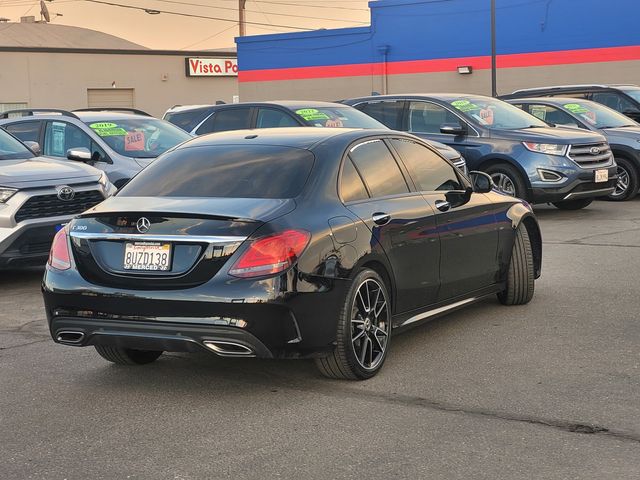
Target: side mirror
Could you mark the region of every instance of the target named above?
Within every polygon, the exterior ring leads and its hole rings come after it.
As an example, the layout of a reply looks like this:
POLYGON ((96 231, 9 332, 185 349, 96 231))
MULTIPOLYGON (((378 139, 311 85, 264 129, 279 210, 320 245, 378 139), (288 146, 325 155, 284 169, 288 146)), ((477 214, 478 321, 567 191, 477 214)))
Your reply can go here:
POLYGON ((491 192, 494 186, 492 178, 486 173, 478 171, 470 171, 469 176, 473 185, 473 191, 477 193, 487 193, 491 192))
POLYGON ((32 141, 25 141, 24 144, 37 156, 41 156, 42 152, 41 148, 38 142, 32 141))
POLYGON ((82 147, 78 147, 76 148, 72 148, 67 151, 67 159, 76 161, 87 162, 92 160, 92 155, 88 148, 82 147))
POLYGON ((466 129, 463 125, 457 124, 442 124, 440 127, 440 133, 444 134, 457 135, 463 135, 467 133, 466 129))

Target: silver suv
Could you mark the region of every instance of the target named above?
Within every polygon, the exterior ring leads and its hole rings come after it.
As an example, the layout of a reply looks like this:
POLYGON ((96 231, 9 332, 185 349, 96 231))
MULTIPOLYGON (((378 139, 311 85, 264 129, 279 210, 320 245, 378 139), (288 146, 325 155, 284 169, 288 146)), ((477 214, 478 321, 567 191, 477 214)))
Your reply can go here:
POLYGON ((37 142, 42 147, 42 156, 84 162, 106 172, 111 181, 118 189, 158 156, 174 146, 193 137, 169 122, 157 119, 139 110, 131 109, 106 109, 94 108, 70 112, 56 109, 28 109, 11 111, 0 114, 0 126, 21 140, 37 142), (69 156, 70 149, 74 154, 69 156))
MULTIPOLYGON (((66 223, 77 214, 99 203, 117 191, 103 172, 83 163, 51 159, 36 156, 33 151, 16 138, 0 128, 0 269, 45 264, 54 235, 66 223)), ((30 144, 34 149, 37 144, 30 144)))

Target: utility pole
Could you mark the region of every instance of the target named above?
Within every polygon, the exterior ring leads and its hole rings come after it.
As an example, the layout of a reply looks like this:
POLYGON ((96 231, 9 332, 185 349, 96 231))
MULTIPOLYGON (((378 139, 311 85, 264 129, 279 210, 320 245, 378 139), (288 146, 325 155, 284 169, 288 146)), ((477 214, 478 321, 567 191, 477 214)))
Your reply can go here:
POLYGON ((245 36, 246 32, 245 19, 245 10, 246 0, 239 0, 239 36, 241 37, 245 36))
POLYGON ((496 5, 495 0, 491 0, 491 69, 492 95, 494 98, 498 96, 497 89, 497 72, 496 49, 496 5))

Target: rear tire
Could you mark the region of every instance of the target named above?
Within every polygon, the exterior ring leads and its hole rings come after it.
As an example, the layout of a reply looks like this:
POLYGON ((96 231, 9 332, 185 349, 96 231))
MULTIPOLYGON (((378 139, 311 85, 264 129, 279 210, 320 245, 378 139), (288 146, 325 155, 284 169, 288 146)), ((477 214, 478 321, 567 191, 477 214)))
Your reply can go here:
POLYGON ((524 225, 520 225, 515 233, 514 245, 512 249, 512 257, 509 265, 506 289, 498 294, 498 298, 503 305, 521 305, 526 304, 533 298, 535 287, 535 273, 532 248, 527 229, 524 225))
POLYGON ((321 373, 327 377, 337 379, 364 380, 372 377, 382 368, 389 349, 391 332, 391 309, 390 298, 384 281, 374 270, 364 269, 356 275, 346 296, 338 320, 336 344, 332 353, 325 357, 316 359, 316 364, 321 373))
POLYGON ((101 345, 95 345, 96 351, 105 359, 113 363, 121 365, 141 365, 151 363, 157 359, 164 352, 160 351, 151 351, 130 349, 126 349, 117 347, 101 345))
POLYGON ((578 210, 586 207, 592 203, 594 199, 592 197, 587 199, 581 199, 573 200, 558 202, 553 202, 553 205, 557 208, 561 210, 578 210))
POLYGON ((617 165, 617 174, 619 178, 615 188, 617 189, 610 195, 604 198, 611 201, 624 201, 633 199, 638 193, 640 183, 637 169, 633 163, 624 158, 615 158, 617 165))
POLYGON ((527 189, 526 184, 519 171, 514 167, 506 163, 497 163, 499 164, 494 164, 485 169, 485 172, 491 176, 494 183, 499 191, 508 195, 527 200, 527 189))

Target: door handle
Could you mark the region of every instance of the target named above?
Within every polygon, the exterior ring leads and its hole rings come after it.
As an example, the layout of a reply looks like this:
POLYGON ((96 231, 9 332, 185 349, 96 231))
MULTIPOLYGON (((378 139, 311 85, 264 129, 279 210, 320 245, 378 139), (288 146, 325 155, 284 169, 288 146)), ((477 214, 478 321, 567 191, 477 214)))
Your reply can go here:
POLYGON ((380 226, 385 225, 390 222, 391 218, 389 214, 381 212, 377 212, 372 215, 372 219, 374 223, 380 226))
POLYGON ((441 200, 436 200, 435 203, 435 207, 439 210, 443 212, 444 212, 448 211, 451 207, 451 206, 450 202, 441 200))

